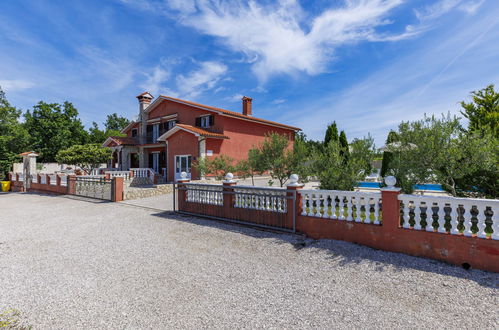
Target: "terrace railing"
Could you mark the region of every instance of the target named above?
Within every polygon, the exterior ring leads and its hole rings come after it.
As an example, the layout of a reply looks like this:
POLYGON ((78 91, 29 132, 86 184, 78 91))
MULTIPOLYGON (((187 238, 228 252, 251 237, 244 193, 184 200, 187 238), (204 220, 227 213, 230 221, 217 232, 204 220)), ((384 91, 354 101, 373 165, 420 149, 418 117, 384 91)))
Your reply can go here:
POLYGON ((302 200, 302 211, 301 215, 306 216, 368 223, 379 224, 382 222, 381 215, 381 193, 373 193, 327 190, 298 190, 302 200))
POLYGON ((462 198, 427 196, 421 196, 400 194, 399 197, 402 212, 401 225, 406 228, 431 232, 446 233, 454 235, 476 236, 480 238, 488 238, 499 240, 499 201, 495 200, 462 198))

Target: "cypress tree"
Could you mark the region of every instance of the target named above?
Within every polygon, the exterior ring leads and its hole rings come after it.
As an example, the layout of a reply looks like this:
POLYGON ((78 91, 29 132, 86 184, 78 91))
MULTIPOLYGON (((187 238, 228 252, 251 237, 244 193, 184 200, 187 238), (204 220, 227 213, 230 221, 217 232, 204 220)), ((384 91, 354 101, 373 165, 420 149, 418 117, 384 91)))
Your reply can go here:
POLYGON ((348 162, 349 156, 349 146, 347 138, 345 132, 342 130, 339 136, 340 151, 340 155, 344 158, 344 163, 348 162))
POLYGON ((334 122, 328 125, 325 135, 324 142, 324 146, 326 146, 328 145, 330 141, 338 141, 339 137, 338 136, 338 131, 337 126, 335 120, 334 122))
MULTIPOLYGON (((380 176, 384 178, 390 168, 390 163, 394 157, 393 153, 388 151, 384 151, 383 153, 382 168, 381 166, 380 176)), ((387 137, 385 145, 387 146, 391 143, 399 141, 397 133, 394 131, 390 131, 387 137)))

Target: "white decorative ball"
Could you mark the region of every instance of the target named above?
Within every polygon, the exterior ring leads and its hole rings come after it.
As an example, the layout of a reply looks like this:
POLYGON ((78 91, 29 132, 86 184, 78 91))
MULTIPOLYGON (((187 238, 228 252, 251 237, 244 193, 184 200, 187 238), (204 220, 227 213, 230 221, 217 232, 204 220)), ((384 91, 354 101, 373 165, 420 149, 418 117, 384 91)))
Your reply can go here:
POLYGON ((386 176, 384 180, 386 185, 391 188, 392 187, 394 187, 397 182, 396 178, 393 176, 386 176))
POLYGON ((180 173, 182 174, 180 175, 182 179, 186 179, 187 177, 187 173, 184 171, 180 173))
POLYGON ((229 172, 229 173, 226 174, 225 178, 227 181, 231 181, 232 180, 234 176, 233 174, 229 172))
POLYGON ((290 177, 290 182, 293 184, 297 183, 299 179, 299 176, 296 174, 292 174, 290 177))

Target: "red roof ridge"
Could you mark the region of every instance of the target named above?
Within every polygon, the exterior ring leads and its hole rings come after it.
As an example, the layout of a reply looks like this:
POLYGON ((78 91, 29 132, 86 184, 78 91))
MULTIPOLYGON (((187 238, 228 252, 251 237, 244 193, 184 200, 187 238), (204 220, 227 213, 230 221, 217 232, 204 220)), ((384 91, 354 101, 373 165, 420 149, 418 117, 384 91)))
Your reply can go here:
POLYGON ((200 107, 201 107, 224 113, 233 116, 242 118, 253 121, 265 123, 282 127, 294 130, 301 130, 300 128, 287 125, 276 122, 263 119, 251 116, 244 115, 244 114, 224 109, 210 106, 194 102, 173 97, 164 95, 160 95, 159 98, 164 98, 185 103, 200 107))

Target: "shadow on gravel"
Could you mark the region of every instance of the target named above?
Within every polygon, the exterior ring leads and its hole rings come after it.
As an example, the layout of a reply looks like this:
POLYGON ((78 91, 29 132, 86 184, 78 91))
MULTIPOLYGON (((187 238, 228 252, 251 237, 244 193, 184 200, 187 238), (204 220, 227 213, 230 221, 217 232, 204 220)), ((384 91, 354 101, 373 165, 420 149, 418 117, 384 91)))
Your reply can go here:
POLYGON ((179 214, 172 211, 167 211, 151 214, 158 217, 209 227, 241 234, 255 238, 266 239, 274 239, 276 244, 291 245, 299 253, 305 251, 309 253, 318 253, 325 250, 328 255, 328 259, 336 263, 338 267, 354 264, 373 263, 376 271, 383 272, 388 270, 400 272, 409 269, 474 281, 481 286, 499 289, 499 274, 474 269, 466 270, 461 267, 426 258, 416 257, 404 254, 379 250, 353 243, 326 239, 316 240, 307 238, 303 235, 286 233, 232 223, 221 220, 216 220, 179 214))

